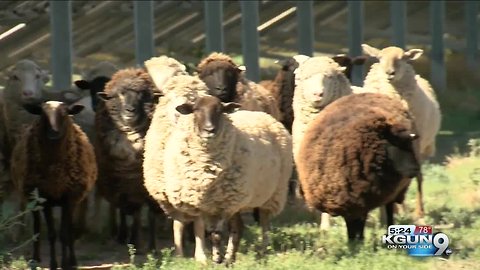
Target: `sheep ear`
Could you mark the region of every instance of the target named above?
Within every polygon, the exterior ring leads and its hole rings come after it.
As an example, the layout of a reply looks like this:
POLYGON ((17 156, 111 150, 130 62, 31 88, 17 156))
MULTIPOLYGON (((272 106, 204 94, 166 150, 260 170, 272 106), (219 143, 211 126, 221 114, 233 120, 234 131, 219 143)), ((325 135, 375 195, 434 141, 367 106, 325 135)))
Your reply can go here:
POLYGON ((41 115, 43 110, 41 104, 24 104, 23 107, 25 110, 31 114, 37 115, 41 115))
POLYGON ((419 139, 420 136, 418 134, 414 133, 410 133, 409 135, 412 141, 419 139))
POLYGON ((352 59, 352 64, 357 65, 362 65, 366 62, 367 58, 366 56, 358 56, 352 59))
POLYGON ((241 104, 233 102, 223 103, 223 112, 228 113, 232 113, 236 111, 237 109, 241 107, 241 104))
POLYGON ((184 115, 190 114, 193 113, 193 104, 189 103, 183 103, 185 104, 178 105, 175 109, 180 113, 184 115))
POLYGON ((310 58, 309 56, 303 55, 296 55, 292 57, 296 62, 300 65, 310 58))
POLYGON ((48 71, 44 70, 40 70, 41 75, 42 79, 45 84, 49 82, 50 81, 50 77, 49 76, 48 71))
POLYGON ((346 72, 344 71, 348 68, 345 66, 340 66, 336 69, 341 72, 346 72))
POLYGON ((111 97, 106 94, 108 93, 102 92, 97 92, 97 95, 100 99, 105 100, 109 100, 111 97))
POLYGON ((69 106, 68 105, 67 111, 69 115, 75 115, 81 112, 85 107, 83 105, 79 104, 74 104, 69 106))
POLYGON ((332 57, 332 59, 340 65, 343 66, 349 65, 347 64, 351 63, 351 58, 344 54, 339 54, 332 57))
POLYGON ((89 90, 91 88, 90 84, 91 83, 85 80, 78 80, 73 83, 80 89, 85 90, 89 90))
POLYGON ((423 53, 423 50, 419 49, 412 49, 410 50, 405 52, 403 56, 404 59, 411 61, 417 60, 423 53))
POLYGON ((245 72, 246 70, 246 66, 242 65, 241 66, 237 66, 237 70, 241 73, 241 72, 245 72))
POLYGON ((369 56, 373 57, 378 58, 379 54, 380 54, 380 50, 367 44, 362 44, 363 53, 369 56))
POLYGON ((153 94, 153 99, 155 104, 157 104, 158 103, 160 98, 164 96, 164 95, 165 94, 156 92, 154 93, 153 94))

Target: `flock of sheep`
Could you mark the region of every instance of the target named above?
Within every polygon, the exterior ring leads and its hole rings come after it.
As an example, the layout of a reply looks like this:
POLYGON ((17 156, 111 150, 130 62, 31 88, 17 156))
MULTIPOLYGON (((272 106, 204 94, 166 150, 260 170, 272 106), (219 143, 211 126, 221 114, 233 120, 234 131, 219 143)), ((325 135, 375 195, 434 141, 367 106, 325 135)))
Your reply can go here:
MULTIPOLYGON (((20 210, 35 189, 44 200, 43 207, 50 245, 50 269, 56 269, 55 233, 52 206, 62 206, 60 237, 62 245, 62 269, 72 269, 77 265, 73 240, 83 231, 99 224, 86 224, 88 220, 100 221, 99 203, 103 197, 110 205, 110 230, 120 243, 140 244, 141 208, 146 205, 149 210, 149 250, 155 250, 155 224, 158 217, 167 216, 173 219, 173 234, 176 253, 183 256, 183 234, 187 224, 193 222, 195 238, 195 260, 206 263, 205 230, 212 244, 212 259, 218 263, 233 263, 238 250, 243 226, 241 213, 252 211, 262 230, 262 249, 267 248, 270 219, 282 211, 289 195, 295 196, 295 179, 300 194, 308 207, 322 212, 321 229, 328 229, 329 215, 342 216, 346 221, 349 241, 362 239, 368 211, 385 205, 388 225, 393 223, 393 203, 401 203, 412 178, 417 177, 419 185, 418 214, 423 215, 421 195, 421 162, 435 153, 435 135, 439 131, 441 115, 434 92, 428 82, 417 75, 410 64, 423 53, 418 49, 404 50, 392 46, 381 50, 363 44, 365 54, 380 60, 371 67, 362 87, 352 86, 349 81, 352 65, 365 63, 366 57, 352 59, 344 55, 311 57, 299 55, 279 62, 281 68, 274 80, 255 83, 245 77, 245 67, 236 65, 228 55, 213 52, 199 63, 195 74, 188 74, 184 65, 168 56, 153 57, 145 62, 145 68, 118 68, 106 62, 100 63, 67 91, 56 92, 43 88, 49 77, 33 61, 21 60, 13 69, 0 99, 1 112, 0 131, 0 201, 14 201, 20 210), (222 248, 222 233, 226 224, 228 233, 227 248, 222 248), (127 216, 134 217, 129 230, 127 224, 127 216), (120 225, 117 227, 117 209, 120 213, 120 225)), ((40 212, 33 212, 34 233, 40 233, 40 212)), ((34 243, 33 260, 40 261, 38 239, 34 243)))

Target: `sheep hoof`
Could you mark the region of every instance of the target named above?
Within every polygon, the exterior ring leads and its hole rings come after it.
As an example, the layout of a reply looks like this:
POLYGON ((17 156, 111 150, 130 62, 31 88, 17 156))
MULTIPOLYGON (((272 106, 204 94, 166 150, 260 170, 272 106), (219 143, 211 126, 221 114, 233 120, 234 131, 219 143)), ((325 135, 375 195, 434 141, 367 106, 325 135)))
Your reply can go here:
POLYGON ((220 253, 215 253, 212 255, 212 259, 215 263, 220 264, 222 263, 223 259, 223 258, 220 253))
POLYGON ((203 265, 207 265, 208 260, 205 254, 195 254, 195 260, 203 265))

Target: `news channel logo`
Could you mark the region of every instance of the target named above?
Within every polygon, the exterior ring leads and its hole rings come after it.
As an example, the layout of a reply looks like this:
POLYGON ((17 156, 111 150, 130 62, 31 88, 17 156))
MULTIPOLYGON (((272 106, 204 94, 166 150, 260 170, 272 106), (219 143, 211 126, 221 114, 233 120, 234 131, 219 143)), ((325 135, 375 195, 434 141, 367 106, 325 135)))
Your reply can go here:
POLYGON ((401 249, 407 251, 408 255, 417 257, 438 256, 448 256, 453 252, 449 247, 450 242, 449 238, 446 234, 441 232, 433 233, 433 226, 401 225, 392 225, 388 227, 387 234, 382 236, 382 243, 389 249, 401 249))

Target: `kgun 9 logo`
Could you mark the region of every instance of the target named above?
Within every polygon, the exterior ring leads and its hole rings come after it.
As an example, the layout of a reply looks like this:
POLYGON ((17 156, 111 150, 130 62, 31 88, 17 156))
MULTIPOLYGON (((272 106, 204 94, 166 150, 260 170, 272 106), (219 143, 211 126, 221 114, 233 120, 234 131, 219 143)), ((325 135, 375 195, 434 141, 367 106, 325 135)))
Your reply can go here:
POLYGON ((433 256, 450 255, 452 252, 449 246, 450 242, 448 237, 446 234, 439 232, 434 234, 432 231, 432 226, 399 225, 392 225, 388 227, 387 234, 382 236, 382 243, 387 246, 388 249, 403 249, 407 250, 410 256, 433 256))

